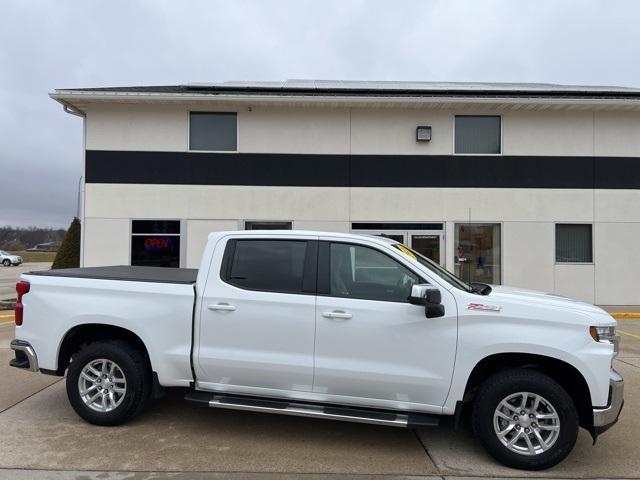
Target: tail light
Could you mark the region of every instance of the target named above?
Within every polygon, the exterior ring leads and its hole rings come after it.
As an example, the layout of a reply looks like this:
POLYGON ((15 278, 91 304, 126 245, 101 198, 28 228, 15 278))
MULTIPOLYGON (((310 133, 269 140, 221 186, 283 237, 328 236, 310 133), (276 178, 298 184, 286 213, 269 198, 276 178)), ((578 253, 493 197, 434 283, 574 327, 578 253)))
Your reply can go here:
POLYGON ((23 322, 23 318, 24 308, 22 302, 22 297, 30 291, 30 283, 25 281, 21 281, 16 284, 16 289, 17 297, 15 307, 15 326, 21 326, 23 322))

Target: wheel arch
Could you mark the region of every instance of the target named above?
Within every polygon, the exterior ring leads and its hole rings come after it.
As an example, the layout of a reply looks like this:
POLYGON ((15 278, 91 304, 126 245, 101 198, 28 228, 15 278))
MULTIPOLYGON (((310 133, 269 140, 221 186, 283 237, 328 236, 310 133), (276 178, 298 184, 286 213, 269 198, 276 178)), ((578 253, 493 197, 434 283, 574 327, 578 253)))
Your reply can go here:
POLYGON ((129 343, 142 352, 151 370, 151 359, 147 348, 145 344, 139 336, 130 330, 123 327, 113 325, 97 323, 90 323, 75 326, 67 331, 63 338, 58 351, 57 362, 57 367, 55 374, 62 376, 66 370, 70 363, 72 356, 76 353, 85 345, 99 341, 116 340, 122 340, 129 343))
POLYGON ((515 368, 527 368, 537 370, 553 379, 565 389, 575 404, 580 424, 583 428, 590 429, 593 425, 593 410, 590 391, 586 380, 579 370, 572 365, 560 359, 538 354, 512 352, 514 353, 500 353, 489 355, 478 362, 469 375, 465 388, 463 398, 464 405, 472 402, 476 391, 480 384, 491 375, 503 370, 515 368))

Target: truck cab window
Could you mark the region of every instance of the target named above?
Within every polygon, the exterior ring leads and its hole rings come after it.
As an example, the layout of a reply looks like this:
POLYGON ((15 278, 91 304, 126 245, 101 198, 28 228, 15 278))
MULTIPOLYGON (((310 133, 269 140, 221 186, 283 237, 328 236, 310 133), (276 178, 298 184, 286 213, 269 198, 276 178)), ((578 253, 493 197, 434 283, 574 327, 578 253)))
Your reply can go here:
POLYGON ((418 276, 405 267, 388 256, 374 249, 358 245, 339 243, 332 243, 330 249, 330 296, 386 301, 407 302, 412 285, 422 282, 418 276))
POLYGON ((225 254, 229 256, 226 271, 222 273, 226 282, 244 289, 286 293, 303 293, 303 280, 307 242, 296 240, 238 240, 232 242, 225 254))

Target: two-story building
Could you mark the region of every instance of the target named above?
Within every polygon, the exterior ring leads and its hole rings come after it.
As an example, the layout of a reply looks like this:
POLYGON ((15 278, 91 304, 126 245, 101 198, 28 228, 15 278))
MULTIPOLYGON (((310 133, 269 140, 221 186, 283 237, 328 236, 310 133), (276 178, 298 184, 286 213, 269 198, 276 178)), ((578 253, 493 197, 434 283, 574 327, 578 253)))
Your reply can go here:
POLYGON ((197 267, 209 231, 282 228, 342 231, 391 236, 418 250, 466 280, 505 284, 557 293, 604 305, 640 304, 640 89, 613 87, 585 87, 539 84, 471 84, 416 82, 307 81, 227 83, 174 86, 63 89, 50 94, 67 110, 84 118, 84 181, 82 213, 82 265, 124 264, 197 267))

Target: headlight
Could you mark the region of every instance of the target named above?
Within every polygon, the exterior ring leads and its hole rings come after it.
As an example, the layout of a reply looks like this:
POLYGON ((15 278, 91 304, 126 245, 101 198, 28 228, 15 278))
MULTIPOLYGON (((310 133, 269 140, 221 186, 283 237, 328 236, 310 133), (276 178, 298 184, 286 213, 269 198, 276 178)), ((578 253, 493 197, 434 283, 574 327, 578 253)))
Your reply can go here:
POLYGON ((614 348, 614 352, 617 356, 619 349, 620 336, 616 334, 616 326, 591 326, 589 330, 591 336, 596 342, 613 344, 614 348))

